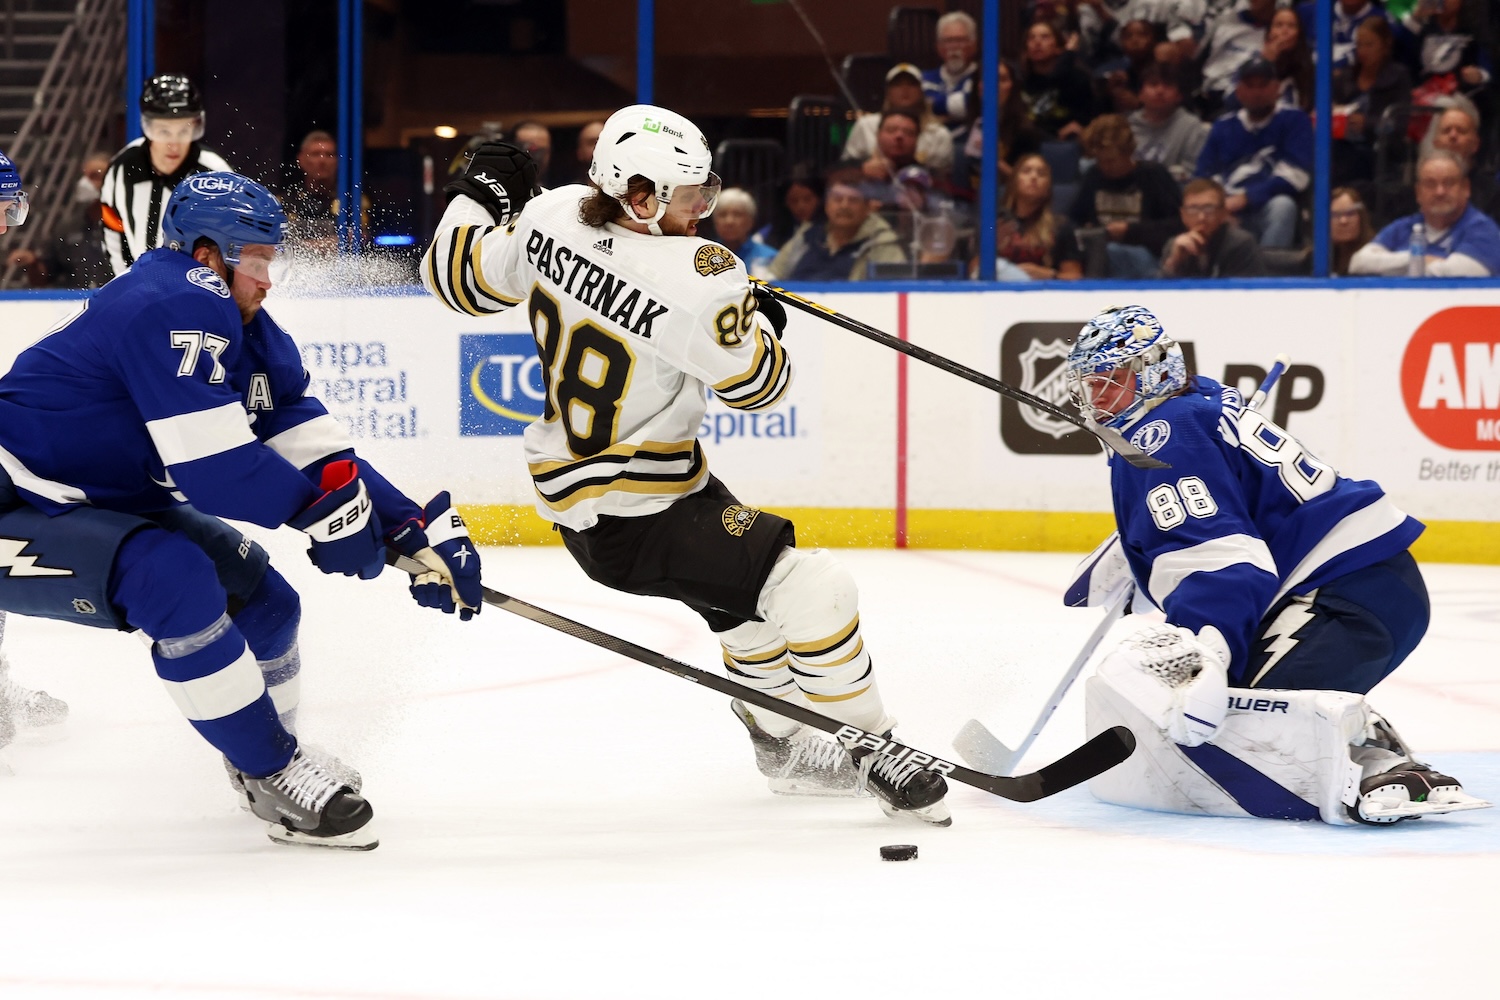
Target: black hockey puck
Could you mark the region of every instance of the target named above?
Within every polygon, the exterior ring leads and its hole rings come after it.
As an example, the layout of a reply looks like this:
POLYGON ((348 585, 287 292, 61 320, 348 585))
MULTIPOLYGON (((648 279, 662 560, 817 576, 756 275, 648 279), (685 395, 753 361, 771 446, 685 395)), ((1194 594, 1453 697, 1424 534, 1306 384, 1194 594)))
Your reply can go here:
POLYGON ((888 845, 880 847, 880 857, 886 861, 901 861, 917 859, 918 849, 916 845, 906 844, 888 845))

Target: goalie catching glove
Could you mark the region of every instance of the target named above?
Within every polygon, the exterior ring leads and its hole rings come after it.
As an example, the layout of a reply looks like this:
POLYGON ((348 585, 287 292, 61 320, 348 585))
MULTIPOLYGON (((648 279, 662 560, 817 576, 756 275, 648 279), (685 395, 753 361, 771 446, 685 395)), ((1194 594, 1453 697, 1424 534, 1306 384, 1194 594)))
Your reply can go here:
POLYGON ((449 198, 461 194, 471 198, 486 208, 497 225, 504 226, 511 223, 530 199, 541 191, 538 181, 538 166, 527 150, 508 142, 496 140, 482 143, 471 157, 464 175, 446 184, 443 189, 449 198))
POLYGON ((1185 627, 1152 623, 1125 637, 1099 664, 1096 672, 1158 727, 1173 742, 1192 747, 1213 739, 1227 712, 1229 650, 1218 629, 1207 625, 1197 634, 1185 627))
POLYGON ((428 567, 428 572, 411 576, 410 592, 419 605, 440 609, 449 615, 457 611, 466 622, 481 610, 483 598, 480 558, 468 535, 463 519, 452 505, 449 492, 443 491, 424 507, 422 523, 410 519, 390 536, 389 546, 428 567))
POLYGON ((339 460, 328 463, 321 471, 320 488, 324 491, 312 504, 287 522, 289 526, 305 532, 310 536, 309 559, 323 572, 372 579, 383 569, 383 546, 381 542, 381 524, 355 461, 339 460))

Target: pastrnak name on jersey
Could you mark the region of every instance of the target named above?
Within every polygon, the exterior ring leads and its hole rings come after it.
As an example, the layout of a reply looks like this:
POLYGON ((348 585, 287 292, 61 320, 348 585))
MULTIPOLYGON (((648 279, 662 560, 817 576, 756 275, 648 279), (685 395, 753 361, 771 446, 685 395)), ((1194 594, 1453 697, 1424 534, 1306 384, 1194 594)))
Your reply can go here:
POLYGON ((528 239, 526 249, 528 262, 567 294, 633 334, 650 340, 654 321, 669 313, 669 307, 646 295, 643 306, 641 291, 564 244, 555 245, 554 239, 534 229, 528 239))

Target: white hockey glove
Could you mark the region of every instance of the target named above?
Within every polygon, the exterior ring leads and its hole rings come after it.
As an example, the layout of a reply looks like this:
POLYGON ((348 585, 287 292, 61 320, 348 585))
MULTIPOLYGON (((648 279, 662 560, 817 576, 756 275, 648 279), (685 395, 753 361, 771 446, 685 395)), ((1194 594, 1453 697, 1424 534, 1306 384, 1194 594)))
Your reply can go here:
POLYGON ((1213 739, 1226 715, 1228 692, 1227 669, 1230 657, 1228 646, 1217 629, 1206 625, 1196 636, 1190 629, 1166 624, 1151 624, 1127 636, 1100 663, 1096 672, 1152 721, 1171 741, 1192 747, 1213 739))

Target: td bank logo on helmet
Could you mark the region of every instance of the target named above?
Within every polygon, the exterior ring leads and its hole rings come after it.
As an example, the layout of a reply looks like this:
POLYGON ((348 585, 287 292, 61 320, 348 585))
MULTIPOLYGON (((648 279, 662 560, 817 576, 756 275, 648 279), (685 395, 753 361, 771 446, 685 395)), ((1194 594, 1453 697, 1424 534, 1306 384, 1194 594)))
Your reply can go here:
POLYGON ((534 338, 529 334, 469 334, 460 336, 459 388, 461 436, 512 436, 521 434, 526 426, 543 415, 546 396, 541 363, 536 351, 534 338))
POLYGON ((643 121, 642 128, 643 131, 655 133, 659 132, 667 134, 680 139, 684 138, 683 133, 663 123, 648 118, 643 121))
POLYGON ((1428 439, 1441 446, 1458 450, 1500 450, 1500 307, 1453 307, 1436 313, 1419 326, 1407 344, 1400 370, 1402 398, 1411 420, 1428 439))

